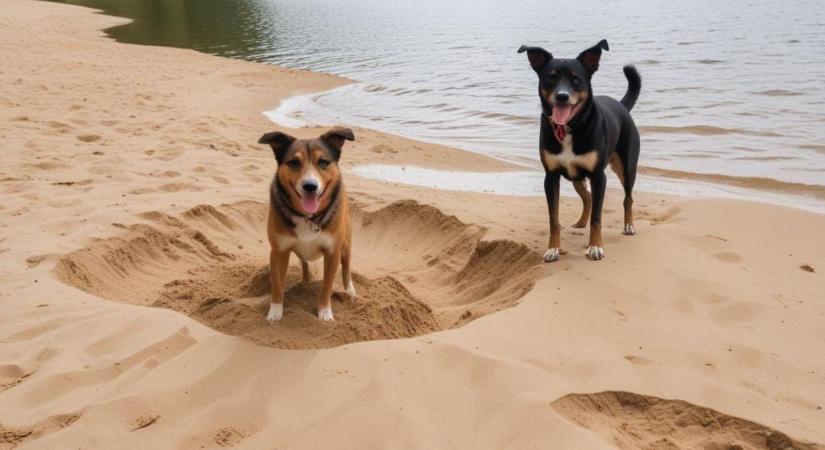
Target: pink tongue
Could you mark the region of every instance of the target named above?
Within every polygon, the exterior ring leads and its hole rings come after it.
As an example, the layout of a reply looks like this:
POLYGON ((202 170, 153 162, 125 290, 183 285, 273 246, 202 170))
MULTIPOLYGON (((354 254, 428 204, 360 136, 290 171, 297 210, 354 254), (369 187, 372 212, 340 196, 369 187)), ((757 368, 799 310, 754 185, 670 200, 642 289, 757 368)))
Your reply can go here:
POLYGON ((553 122, 559 125, 565 125, 570 118, 572 111, 572 107, 565 105, 553 105, 552 112, 552 118, 553 122))
POLYGON ((313 195, 311 196, 304 196, 301 198, 302 206, 305 212, 309 214, 314 214, 318 209, 319 205, 318 196, 313 195))

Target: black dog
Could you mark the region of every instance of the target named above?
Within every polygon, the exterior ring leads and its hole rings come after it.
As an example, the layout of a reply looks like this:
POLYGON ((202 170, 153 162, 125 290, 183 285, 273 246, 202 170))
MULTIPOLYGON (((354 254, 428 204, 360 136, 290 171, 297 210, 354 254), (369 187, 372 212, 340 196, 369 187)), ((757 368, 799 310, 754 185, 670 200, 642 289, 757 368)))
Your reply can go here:
POLYGON ((561 175, 573 182, 575 189, 583 201, 583 209, 580 219, 573 227, 582 228, 590 215, 590 234, 587 255, 591 260, 601 260, 604 256, 601 232, 601 215, 606 186, 605 170, 608 163, 618 176, 624 189, 624 235, 634 235, 632 207, 632 191, 635 181, 640 148, 639 133, 629 113, 638 98, 641 87, 641 79, 634 66, 625 66, 623 70, 629 84, 628 89, 621 101, 605 96, 592 96, 591 77, 598 69, 602 50, 609 50, 606 39, 584 51, 575 59, 554 59, 551 54, 542 48, 521 46, 517 53, 527 52, 529 63, 539 78, 539 92, 542 108, 540 132, 540 157, 546 172, 544 185, 550 218, 550 236, 544 262, 558 261, 560 254, 559 192, 561 175), (590 178, 592 196, 588 192, 583 178, 590 178))

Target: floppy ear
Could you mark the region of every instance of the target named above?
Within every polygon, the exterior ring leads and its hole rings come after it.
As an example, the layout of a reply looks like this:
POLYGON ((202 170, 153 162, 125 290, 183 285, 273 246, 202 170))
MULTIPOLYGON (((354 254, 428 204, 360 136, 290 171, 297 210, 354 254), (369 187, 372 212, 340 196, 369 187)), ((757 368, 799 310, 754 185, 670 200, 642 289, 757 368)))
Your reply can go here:
POLYGON ((539 47, 530 47, 523 45, 516 51, 519 53, 527 52, 529 62, 533 70, 539 73, 546 63, 553 58, 552 54, 539 47))
POLYGON ((345 140, 354 141, 354 134, 351 129, 342 127, 334 127, 319 137, 320 139, 330 147, 333 151, 336 161, 339 159, 341 150, 345 140))
POLYGON ((603 39, 596 45, 582 52, 577 58, 584 66, 590 75, 594 74, 598 69, 602 50, 608 51, 609 47, 607 41, 603 39))
POLYGON ((284 156, 291 145, 297 138, 281 132, 276 131, 264 134, 258 141, 259 144, 268 144, 272 149, 276 159, 279 164, 281 163, 284 156))

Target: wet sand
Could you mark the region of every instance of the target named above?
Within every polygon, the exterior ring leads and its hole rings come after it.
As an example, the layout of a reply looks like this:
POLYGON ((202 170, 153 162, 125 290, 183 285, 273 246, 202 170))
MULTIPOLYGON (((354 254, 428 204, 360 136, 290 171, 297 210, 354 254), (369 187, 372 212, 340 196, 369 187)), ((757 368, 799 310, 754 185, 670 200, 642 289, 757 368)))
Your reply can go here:
MULTIPOLYGON (((0 20, 0 150, 0 448, 728 448, 825 448, 825 361, 818 350, 825 341, 823 284, 825 216, 771 205, 727 200, 697 200, 641 193, 636 200, 638 237, 622 237, 621 196, 610 191, 605 205, 605 261, 585 259, 586 232, 565 227, 561 242, 568 252, 557 264, 540 263, 548 232, 544 198, 446 191, 363 179, 352 173, 356 164, 405 164, 444 170, 491 171, 514 169, 504 162, 360 128, 343 153, 344 174, 355 209, 354 268, 358 299, 338 289, 333 301, 337 322, 325 325, 312 318, 317 283, 301 284, 292 266, 284 321, 271 326, 265 322, 267 246, 263 227, 268 185, 275 164, 269 149, 254 143, 263 132, 277 128, 260 113, 288 96, 328 89, 346 82, 336 77, 214 57, 187 50, 118 44, 99 31, 121 21, 83 8, 22 0, 6 0, 0 20)), ((576 198, 562 198, 562 223, 571 225, 580 213, 576 198)), ((322 128, 290 130, 301 137, 318 136, 322 128)))

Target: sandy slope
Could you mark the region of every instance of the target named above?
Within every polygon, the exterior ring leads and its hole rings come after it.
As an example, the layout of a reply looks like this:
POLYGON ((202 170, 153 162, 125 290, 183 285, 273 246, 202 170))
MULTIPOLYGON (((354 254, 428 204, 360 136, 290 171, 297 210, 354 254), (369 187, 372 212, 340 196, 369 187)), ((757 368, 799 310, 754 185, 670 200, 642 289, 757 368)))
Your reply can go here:
MULTIPOLYGON (((80 8, 20 0, 3 0, 0 15, 0 448, 711 448, 807 448, 803 441, 825 443, 825 256, 825 216, 752 203, 639 196, 639 237, 620 237, 620 198, 609 194, 605 230, 607 260, 593 264, 581 252, 587 236, 567 228, 562 236, 567 256, 549 267, 538 262, 547 234, 544 199, 447 192, 347 178, 356 208, 355 265, 361 298, 336 297, 337 323, 328 327, 310 319, 313 286, 291 286, 284 323, 270 326, 263 323, 265 248, 261 216, 274 163, 268 150, 254 143, 261 132, 274 128, 258 113, 289 94, 324 89, 344 82, 332 77, 212 57, 185 50, 121 45, 105 39, 99 29, 119 21, 80 8), (353 342, 407 336, 411 339, 353 342)), ((345 174, 354 162, 376 161, 479 170, 505 170, 507 165, 471 154, 358 129, 356 142, 345 149, 345 174)), ((571 224, 579 214, 575 201, 563 199, 562 219, 571 224)), ((309 137, 319 130, 296 130, 309 137)))

